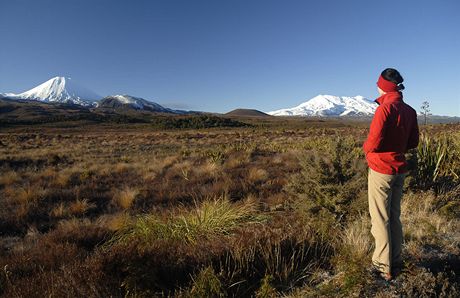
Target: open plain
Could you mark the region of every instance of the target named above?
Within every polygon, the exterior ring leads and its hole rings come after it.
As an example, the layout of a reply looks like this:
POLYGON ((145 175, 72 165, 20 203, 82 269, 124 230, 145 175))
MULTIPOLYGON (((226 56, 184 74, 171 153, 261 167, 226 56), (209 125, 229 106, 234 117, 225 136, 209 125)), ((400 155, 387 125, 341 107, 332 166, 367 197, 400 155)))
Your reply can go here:
POLYGON ((413 167, 406 184, 402 207, 405 268, 394 282, 383 284, 371 277, 369 270, 373 242, 367 206, 367 168, 361 147, 368 131, 369 123, 356 121, 274 118, 237 118, 247 126, 192 129, 162 129, 147 123, 63 123, 3 126, 0 131, 0 293, 6 297, 142 297, 161 296, 184 297, 306 297, 310 296, 453 297, 459 295, 460 241, 460 127, 457 123, 422 126, 420 147, 407 155, 413 167))

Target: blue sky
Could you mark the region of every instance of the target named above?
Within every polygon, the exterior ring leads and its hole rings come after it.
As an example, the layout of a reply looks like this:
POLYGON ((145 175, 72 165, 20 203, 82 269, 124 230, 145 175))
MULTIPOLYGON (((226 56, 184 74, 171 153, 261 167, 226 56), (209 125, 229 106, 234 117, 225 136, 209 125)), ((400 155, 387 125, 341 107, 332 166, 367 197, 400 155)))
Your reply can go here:
POLYGON ((378 97, 375 83, 380 72, 387 67, 398 68, 405 79, 405 100, 418 111, 422 101, 429 100, 433 114, 460 116, 460 0, 427 1, 337 1, 203 0, 122 1, 106 0, 0 0, 0 92, 23 92, 55 76, 66 76, 104 96, 119 93, 143 97, 171 107, 218 112, 226 112, 235 108, 245 107, 267 111, 294 106, 319 94, 346 96, 362 95, 370 99, 378 97))

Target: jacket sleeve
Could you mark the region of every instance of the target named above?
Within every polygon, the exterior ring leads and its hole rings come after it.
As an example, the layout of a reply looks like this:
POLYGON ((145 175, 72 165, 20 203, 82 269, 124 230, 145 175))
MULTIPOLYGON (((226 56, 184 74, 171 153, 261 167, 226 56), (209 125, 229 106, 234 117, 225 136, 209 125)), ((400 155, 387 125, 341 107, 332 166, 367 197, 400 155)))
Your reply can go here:
POLYGON ((411 132, 410 132, 408 141, 407 150, 412 149, 417 147, 419 142, 419 131, 416 114, 415 113, 415 118, 413 126, 411 132))
POLYGON ((363 149, 366 155, 370 152, 374 152, 378 151, 382 144, 385 133, 387 119, 389 114, 387 110, 383 106, 379 106, 376 110, 372 121, 370 127, 369 133, 367 139, 363 145, 363 149))

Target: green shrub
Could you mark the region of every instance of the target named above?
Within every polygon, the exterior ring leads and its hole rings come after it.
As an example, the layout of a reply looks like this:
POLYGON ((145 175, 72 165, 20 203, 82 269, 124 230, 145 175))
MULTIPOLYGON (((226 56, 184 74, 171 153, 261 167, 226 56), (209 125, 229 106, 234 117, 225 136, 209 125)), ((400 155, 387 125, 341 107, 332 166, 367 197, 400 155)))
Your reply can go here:
POLYGON ((350 205, 360 196, 360 192, 366 189, 365 163, 359 155, 359 151, 355 150, 356 144, 350 140, 345 140, 340 138, 334 143, 325 152, 311 151, 307 151, 300 158, 300 164, 301 168, 300 173, 294 174, 286 186, 285 190, 295 198, 294 208, 297 210, 305 210, 310 214, 321 215, 321 221, 343 221, 350 212, 350 205))

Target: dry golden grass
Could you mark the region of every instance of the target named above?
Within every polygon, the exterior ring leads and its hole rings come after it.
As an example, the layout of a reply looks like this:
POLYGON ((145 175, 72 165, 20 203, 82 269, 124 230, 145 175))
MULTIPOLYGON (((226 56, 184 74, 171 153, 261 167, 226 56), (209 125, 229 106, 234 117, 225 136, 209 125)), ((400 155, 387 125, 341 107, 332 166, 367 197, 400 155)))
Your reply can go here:
POLYGON ((341 239, 343 245, 348 247, 358 256, 364 259, 369 256, 373 248, 373 239, 369 229, 370 225, 370 220, 368 214, 364 214, 354 221, 349 223, 345 228, 341 239))
POLYGON ((262 182, 268 179, 269 175, 267 171, 263 169, 257 168, 250 168, 249 170, 248 177, 248 181, 254 183, 258 182, 262 182))
POLYGON ((70 178, 72 174, 72 170, 68 169, 58 172, 57 174, 54 181, 57 185, 61 187, 65 187, 68 185, 70 178))
POLYGON ((21 181, 21 177, 20 176, 17 172, 13 171, 5 171, 7 172, 3 172, 1 176, 0 174, 0 185, 10 185, 15 184, 21 181))
POLYGON ((139 194, 139 190, 134 188, 125 188, 125 189, 117 191, 114 195, 113 199, 116 205, 123 209, 124 210, 129 209, 138 195, 139 194))
POLYGON ((71 215, 76 215, 78 216, 83 215, 90 210, 96 207, 95 203, 90 203, 88 199, 78 199, 73 202, 69 204, 68 211, 71 215))
POLYGON ((405 196, 401 206, 401 218, 405 240, 405 244, 412 255, 419 257, 424 253, 420 252, 427 246, 442 247, 444 252, 456 255, 460 255, 460 220, 457 218, 449 218, 442 214, 438 208, 436 208, 438 198, 431 192, 425 192, 417 194, 412 193, 405 196))
POLYGON ((99 217, 97 221, 99 226, 106 228, 111 231, 115 232, 125 228, 130 224, 132 223, 132 219, 131 218, 127 213, 123 212, 119 213, 118 213, 111 215, 104 215, 100 217, 99 217))
MULTIPOLYGON (((144 125, 102 125, 89 128, 21 127, 0 130, 0 204, 0 268, 6 268, 0 275, 0 293, 6 297, 49 296, 165 296, 222 295, 232 297, 274 295, 297 297, 313 296, 335 297, 389 295, 425 292, 442 293, 438 284, 449 294, 457 284, 454 277, 436 276, 436 272, 448 274, 453 270, 460 254, 458 207, 458 192, 450 191, 456 177, 442 177, 447 183, 436 192, 423 192, 414 187, 405 195, 402 204, 402 218, 405 235, 404 255, 413 273, 404 273, 392 290, 381 289, 365 271, 373 244, 366 204, 360 192, 344 193, 352 202, 338 210, 326 204, 324 210, 306 207, 307 202, 289 195, 285 188, 302 169, 298 158, 312 152, 323 154, 342 136, 348 153, 356 156, 355 161, 363 163, 360 146, 367 134, 366 125, 348 126, 338 121, 315 123, 297 119, 287 124, 250 128, 158 131, 144 125), (417 277, 426 282, 424 286, 416 283, 417 277), (424 268, 432 270, 432 275, 422 272, 424 268), (226 200, 209 200, 222 197, 226 200)), ((443 131, 455 136, 459 125, 442 127, 443 131)), ((365 189, 365 181, 357 180, 354 190, 365 189)), ((439 129, 435 127, 427 131, 435 140, 439 129)), ((460 136, 452 144, 459 151, 460 136)), ((452 158, 452 168, 459 164, 452 158)), ((303 189, 303 195, 312 190, 303 189)))
POLYGON ((68 213, 68 211, 64 203, 61 202, 55 207, 51 210, 50 215, 52 217, 60 218, 65 217, 68 213))

